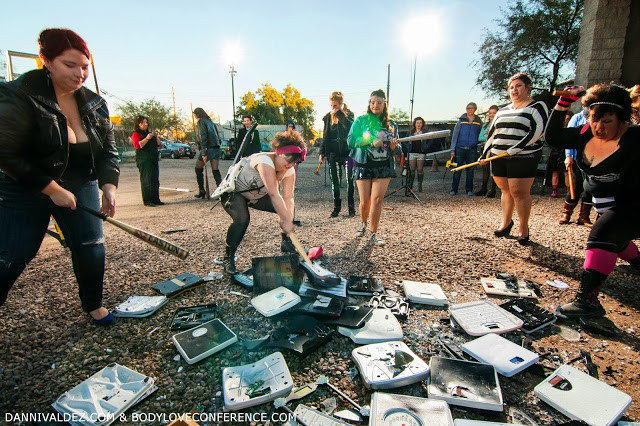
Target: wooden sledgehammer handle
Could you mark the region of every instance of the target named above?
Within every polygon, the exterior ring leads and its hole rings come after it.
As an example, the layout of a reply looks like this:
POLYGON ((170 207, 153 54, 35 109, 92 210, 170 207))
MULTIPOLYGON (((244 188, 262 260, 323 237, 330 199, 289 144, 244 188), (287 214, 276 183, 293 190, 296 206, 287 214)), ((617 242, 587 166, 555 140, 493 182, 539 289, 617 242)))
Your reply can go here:
POLYGON ((293 232, 289 234, 289 238, 290 238, 294 246, 300 255, 304 260, 307 264, 311 265, 312 263, 300 242, 297 238, 295 234, 293 232))
MULTIPOLYGON (((571 92, 566 90, 554 90, 552 93, 553 96, 571 96, 575 95, 571 92)), ((586 92, 587 91, 582 91, 577 94, 578 97, 582 97, 586 92)))
MULTIPOLYGON (((470 163, 462 166, 451 169, 449 170, 452 172, 460 171, 461 170, 478 165, 480 163, 478 162, 473 162, 475 163, 470 163)), ((497 155, 496 156, 487 158, 485 161, 490 161, 507 156, 509 155, 509 154, 505 152, 505 153, 497 155)))
POLYGON ((316 175, 318 175, 323 163, 324 162, 319 162, 318 166, 315 172, 316 175))
POLYGON ((570 190, 571 198, 573 200, 575 200, 575 190, 572 173, 572 169, 571 167, 567 167, 568 178, 570 190))

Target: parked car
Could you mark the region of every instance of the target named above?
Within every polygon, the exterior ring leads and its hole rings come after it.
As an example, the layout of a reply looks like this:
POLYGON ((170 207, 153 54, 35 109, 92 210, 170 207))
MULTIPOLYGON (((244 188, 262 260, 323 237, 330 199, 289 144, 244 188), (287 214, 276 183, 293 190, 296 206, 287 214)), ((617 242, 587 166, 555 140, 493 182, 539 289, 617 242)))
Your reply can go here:
POLYGON ((196 153, 195 149, 192 149, 189 145, 181 143, 172 143, 164 144, 163 142, 163 146, 159 150, 159 156, 162 158, 176 158, 187 157, 192 159, 195 157, 196 153))
POLYGON ((233 159, 235 156, 236 152, 232 141, 225 139, 221 139, 220 146, 220 153, 221 159, 233 159))

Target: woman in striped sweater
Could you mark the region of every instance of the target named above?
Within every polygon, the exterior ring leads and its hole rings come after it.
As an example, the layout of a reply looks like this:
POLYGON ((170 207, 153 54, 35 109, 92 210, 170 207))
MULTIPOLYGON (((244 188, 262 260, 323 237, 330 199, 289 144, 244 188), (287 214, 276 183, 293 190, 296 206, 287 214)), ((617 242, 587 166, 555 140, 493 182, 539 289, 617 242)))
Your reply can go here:
POLYGON ((489 130, 487 141, 479 162, 484 166, 486 157, 507 153, 506 157, 491 161, 491 170, 494 180, 501 191, 502 222, 500 228, 494 231, 495 236, 504 237, 509 236, 513 223, 513 212, 515 207, 519 220, 519 235, 516 240, 522 245, 527 245, 529 241, 529 229, 528 224, 532 202, 530 192, 541 156, 543 144, 541 138, 548 119, 548 111, 544 102, 532 100, 530 94, 532 80, 526 73, 517 73, 508 80, 508 92, 512 103, 498 111, 489 130))

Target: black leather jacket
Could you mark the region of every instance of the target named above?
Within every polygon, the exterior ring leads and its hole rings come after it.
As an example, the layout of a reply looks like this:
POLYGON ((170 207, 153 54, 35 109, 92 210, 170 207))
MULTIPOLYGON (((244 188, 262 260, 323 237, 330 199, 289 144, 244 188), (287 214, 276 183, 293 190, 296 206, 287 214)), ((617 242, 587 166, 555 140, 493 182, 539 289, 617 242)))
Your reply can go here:
MULTIPOLYGON (((0 84, 0 170, 13 179, 35 190, 40 191, 53 180, 58 181, 67 167, 69 150, 68 141, 67 121, 58 104, 52 84, 45 70, 35 70, 24 74, 13 82, 0 84)), ((119 178, 119 159, 113 134, 113 130, 105 99, 82 86, 75 93, 79 111, 90 145, 94 170, 100 187, 108 182, 117 186, 119 178)))

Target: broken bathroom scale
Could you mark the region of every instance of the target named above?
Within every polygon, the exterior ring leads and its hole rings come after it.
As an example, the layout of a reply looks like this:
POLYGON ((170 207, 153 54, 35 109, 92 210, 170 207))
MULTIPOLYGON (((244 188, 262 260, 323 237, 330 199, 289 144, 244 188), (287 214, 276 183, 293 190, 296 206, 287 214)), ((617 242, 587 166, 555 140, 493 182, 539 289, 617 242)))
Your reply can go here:
POLYGON ((237 336, 224 324, 218 318, 196 327, 176 334, 172 337, 172 341, 182 356, 188 364, 192 364, 201 360, 215 353, 224 349, 237 341, 237 336))
POLYGON ((299 404, 296 408, 294 412, 297 421, 293 421, 286 423, 291 426, 300 425, 303 421, 305 426, 350 426, 349 423, 345 423, 330 415, 314 409, 303 404, 299 404))
POLYGON ((404 292, 408 300, 414 303, 442 307, 447 304, 447 298, 440 285, 432 283, 427 283, 407 280, 403 280, 402 283, 404 290, 404 292))
POLYGON ((281 352, 275 352, 251 364, 224 368, 222 372, 222 384, 225 410, 234 411, 266 403, 281 397, 287 397, 293 389, 293 380, 285 360, 281 352))
POLYGON ((159 282, 151 287, 161 294, 169 298, 172 298, 187 290, 197 287, 204 284, 204 280, 198 275, 191 273, 183 273, 171 279, 159 282))
POLYGON ((528 334, 532 333, 556 322, 557 318, 554 314, 526 299, 513 299, 499 305, 499 306, 522 320, 523 320, 522 331, 528 334))
POLYGON ((413 352, 409 348, 403 341, 393 341, 362 346, 352 349, 352 356, 367 388, 374 389, 391 389, 416 383, 428 378, 429 374, 429 366, 413 352))
POLYGON ((517 280, 511 281, 495 278, 482 277, 481 280, 482 285, 487 295, 507 296, 514 297, 520 297, 537 299, 537 296, 533 288, 532 288, 523 280, 517 280))
POLYGON ((533 394, 571 419, 583 421, 590 425, 613 425, 624 413, 632 403, 631 397, 617 389, 569 365, 562 365, 552 374, 534 388, 533 394))
POLYGON ((257 311, 267 318, 278 314, 298 304, 301 300, 300 296, 285 287, 281 286, 255 297, 251 299, 251 303, 257 311))
POLYGON ((499 373, 506 377, 510 377, 536 363, 539 358, 538 354, 528 350, 498 335, 490 333, 462 345, 463 351, 484 363, 493 365, 499 373))
POLYGON ((208 304, 189 306, 181 307, 175 310, 169 323, 169 329, 174 330, 182 330, 192 328, 203 324, 216 318, 217 312, 217 304, 213 302, 208 304))
POLYGON ((518 329, 523 325, 523 321, 514 315, 501 308, 497 305, 488 301, 473 301, 471 302, 463 303, 450 306, 449 312, 454 321, 468 334, 472 336, 480 336, 490 333, 500 334, 518 329))
POLYGON ((371 407, 369 421, 369 426, 405 425, 408 426, 453 426, 454 422, 447 402, 441 400, 376 392, 372 394, 371 403, 371 407))
POLYGON ((443 400, 451 404, 465 407, 496 411, 503 411, 503 399, 496 370, 492 365, 462 360, 433 356, 430 361, 430 381, 428 391, 429 397, 443 400))
POLYGON ((384 293, 384 287, 381 279, 369 276, 363 276, 351 275, 348 280, 348 285, 347 290, 349 295, 373 296, 376 293, 384 293))
POLYGON ((121 414, 153 392, 157 389, 152 378, 115 363, 112 363, 57 398, 52 407, 62 415, 73 416, 80 420, 71 424, 89 424, 99 426, 105 426, 114 422, 121 414))
POLYGON ((390 341, 402 340, 403 336, 401 325, 391 311, 387 309, 378 309, 373 310, 371 316, 366 319, 364 324, 361 328, 355 329, 337 326, 337 331, 341 334, 350 338, 357 344, 365 344, 378 343, 390 341))
POLYGON ((130 296, 126 301, 116 306, 112 315, 119 317, 128 317, 139 318, 146 317, 152 314, 168 302, 168 298, 165 296, 130 296))

